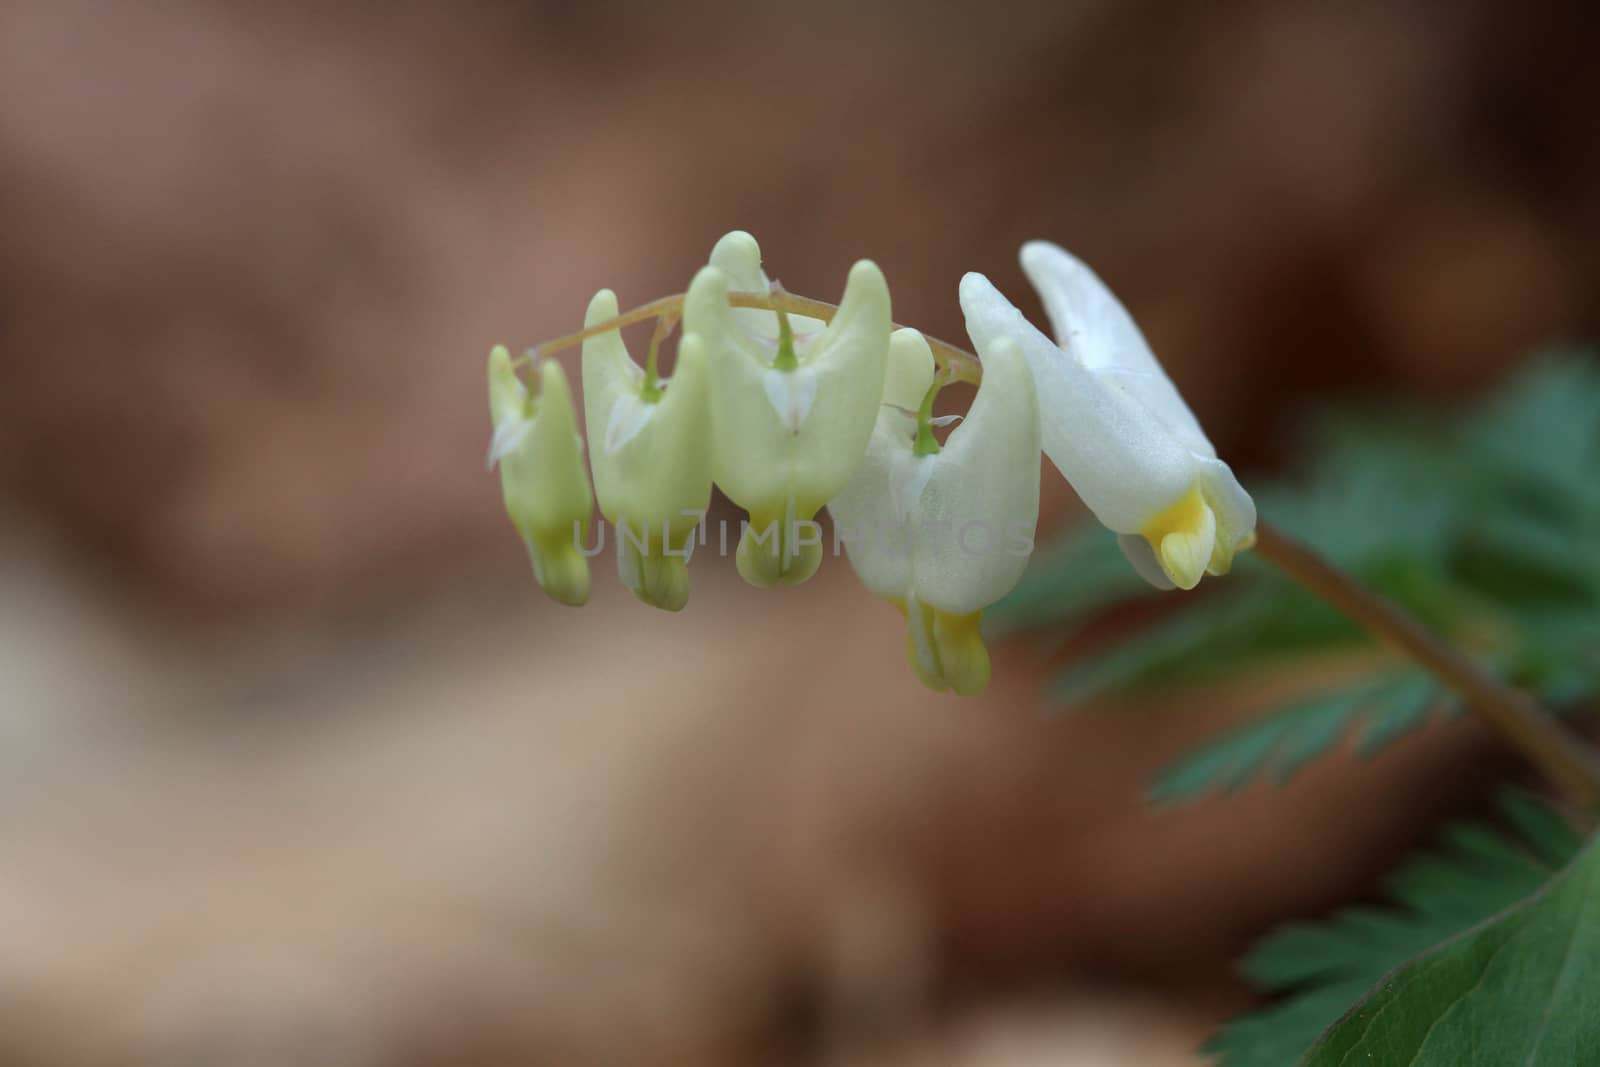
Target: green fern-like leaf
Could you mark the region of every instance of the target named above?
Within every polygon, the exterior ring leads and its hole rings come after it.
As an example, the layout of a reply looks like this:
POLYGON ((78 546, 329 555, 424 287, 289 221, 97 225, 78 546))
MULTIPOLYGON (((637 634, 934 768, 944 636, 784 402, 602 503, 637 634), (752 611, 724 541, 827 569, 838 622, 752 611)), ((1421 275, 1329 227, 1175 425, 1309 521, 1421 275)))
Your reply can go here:
POLYGON ((1304 765, 1331 750, 1344 736, 1358 730, 1357 750, 1367 755, 1422 725, 1435 707, 1455 708, 1429 676, 1415 671, 1401 671, 1361 680, 1306 696, 1229 732, 1183 758, 1160 773, 1151 788, 1151 799, 1161 804, 1190 800, 1214 790, 1232 792, 1257 776, 1270 772, 1280 784, 1290 779, 1304 765))
POLYGON ((1328 922, 1290 926, 1271 935, 1245 959, 1243 967, 1255 986, 1281 999, 1225 1026, 1205 1049, 1224 1067, 1283 1067, 1297 1063, 1331 1024, 1395 967, 1535 892, 1576 855, 1582 843, 1577 833, 1550 806, 1523 793, 1507 792, 1499 801, 1508 832, 1469 824, 1448 829, 1440 852, 1419 856, 1400 868, 1386 883, 1397 908, 1348 910, 1328 922))

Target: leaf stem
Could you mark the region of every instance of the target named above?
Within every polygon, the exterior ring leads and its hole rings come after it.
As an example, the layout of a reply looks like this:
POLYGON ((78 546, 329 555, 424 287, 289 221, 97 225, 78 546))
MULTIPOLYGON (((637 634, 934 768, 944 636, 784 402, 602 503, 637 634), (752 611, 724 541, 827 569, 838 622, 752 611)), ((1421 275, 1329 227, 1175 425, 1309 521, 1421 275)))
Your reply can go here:
POLYGON ((1532 697, 1492 676, 1467 656, 1390 601, 1378 595, 1304 545, 1265 522, 1257 522, 1255 552, 1354 621, 1401 650, 1463 698, 1469 707, 1578 803, 1590 811, 1600 806, 1600 759, 1578 736, 1565 728, 1532 697))

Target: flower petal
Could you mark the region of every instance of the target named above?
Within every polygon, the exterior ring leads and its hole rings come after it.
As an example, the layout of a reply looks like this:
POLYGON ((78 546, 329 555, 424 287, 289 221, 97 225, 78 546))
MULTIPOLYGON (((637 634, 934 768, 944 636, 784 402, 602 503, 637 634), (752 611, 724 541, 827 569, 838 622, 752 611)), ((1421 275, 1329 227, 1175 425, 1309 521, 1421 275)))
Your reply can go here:
POLYGON ((646 425, 657 409, 656 403, 644 401, 637 393, 624 393, 614 397, 612 404, 606 416, 603 447, 605 456, 612 456, 634 439, 646 425))
POLYGON ((1213 574, 1226 574, 1230 568, 1234 554, 1246 548, 1252 541, 1257 518, 1257 511, 1252 499, 1225 462, 1213 459, 1201 462, 1201 486, 1204 497, 1216 515, 1217 541, 1209 571, 1213 574))
POLYGON ((499 461, 505 509, 527 546, 537 581, 551 597, 566 604, 582 604, 590 593, 587 561, 576 546, 576 539, 586 536, 594 499, 584 465, 570 390, 560 363, 549 359, 538 367, 539 387, 530 411, 498 424, 490 456, 499 461))
POLYGON ((1153 421, 1147 408, 1128 393, 1114 387, 1067 355, 1035 327, 981 274, 969 273, 961 281, 960 294, 968 331, 986 363, 999 342, 1008 339, 1017 344, 1029 363, 1039 403, 1041 441, 1045 452, 1100 521, 1118 533, 1138 533, 1155 516, 1184 495, 1192 485, 1195 469, 1193 452, 1153 421))
POLYGON ((508 350, 502 345, 493 347, 490 354, 488 368, 489 400, 492 424, 498 428, 504 422, 521 418, 527 414, 528 391, 516 373, 508 350))
MULTIPOLYGON (((901 328, 892 334, 886 359, 885 376, 882 401, 883 405, 896 408, 914 420, 924 396, 933 383, 935 372, 935 362, 930 347, 921 333, 912 328, 901 328)), ((913 426, 907 428, 908 441, 913 430, 913 426)))
POLYGON ((1172 590, 1176 587, 1172 580, 1167 576, 1156 556, 1154 549, 1143 536, 1136 534, 1117 534, 1116 538, 1119 547, 1138 575, 1149 584, 1160 590, 1172 590))
POLYGON ((1052 242, 1032 241, 1022 247, 1020 259, 1025 273, 1039 294, 1059 347, 1112 384, 1135 397, 1172 433, 1200 455, 1216 455, 1199 424, 1155 356, 1141 331, 1120 301, 1087 265, 1052 242))
POLYGON ((1031 371, 1017 343, 1002 337, 985 353, 983 381, 964 421, 952 431, 943 449, 931 458, 934 468, 914 514, 928 535, 916 539, 915 590, 921 600, 948 613, 966 615, 991 605, 1014 587, 1027 565, 1038 517, 1040 446, 1039 411, 1031 371))
POLYGON ((755 238, 746 231, 736 230, 724 235, 713 248, 708 260, 709 264, 720 270, 733 290, 751 292, 767 292, 769 283, 763 269, 760 248, 755 238))
MULTIPOLYGON (((696 523, 683 512, 707 507, 710 491, 709 377, 703 339, 687 331, 680 342, 676 368, 660 397, 650 401, 641 396, 644 374, 629 356, 617 330, 584 341, 583 356, 584 395, 590 459, 601 510, 611 522, 648 523, 657 529, 665 522, 674 530, 696 523)), ((616 299, 609 290, 602 290, 591 303, 586 322, 591 325, 616 316, 616 299)), ((699 292, 692 285, 689 299, 706 299, 705 285, 721 283, 720 272, 706 267, 699 292)))

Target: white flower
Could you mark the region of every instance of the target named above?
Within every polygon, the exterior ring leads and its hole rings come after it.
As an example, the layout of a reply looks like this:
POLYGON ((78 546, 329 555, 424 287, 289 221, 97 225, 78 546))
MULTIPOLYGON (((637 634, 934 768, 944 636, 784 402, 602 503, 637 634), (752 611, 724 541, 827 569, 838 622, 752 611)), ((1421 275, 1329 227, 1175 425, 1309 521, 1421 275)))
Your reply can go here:
MULTIPOLYGON (((847 481, 860 462, 877 417, 891 326, 889 290, 880 270, 868 260, 852 266, 838 312, 831 322, 727 305, 725 286, 704 300, 686 300, 683 328, 705 339, 711 364, 713 479, 732 502, 748 511, 751 519, 738 545, 737 566, 747 581, 761 587, 795 584, 812 576, 822 560, 821 539, 811 520, 847 481), (801 535, 801 525, 811 527, 809 538, 801 535)), ((709 261, 736 291, 769 292, 758 245, 751 235, 737 230, 718 241, 709 261)))
POLYGON ((928 344, 917 330, 901 329, 891 338, 884 402, 865 455, 854 476, 828 506, 854 569, 870 591, 894 603, 907 618, 907 655, 917 675, 931 688, 969 694, 981 691, 989 681, 989 656, 978 631, 983 609, 1009 592, 1021 577, 1031 551, 1038 512, 1040 443, 1038 409, 1031 373, 1017 345, 1004 337, 985 347, 983 382, 967 416, 940 449, 927 431, 927 405, 921 404, 934 381, 934 363, 928 344))
MULTIPOLYGON (((617 329, 585 340, 583 347, 583 389, 591 466, 601 511, 615 528, 619 576, 641 601, 673 612, 682 609, 688 598, 687 562, 711 495, 710 385, 707 353, 702 338, 685 331, 671 381, 652 382, 629 354, 617 329)), ((707 267, 695 277, 685 300, 691 306, 709 299, 720 300, 726 284, 715 269, 707 267)), ((584 321, 588 328, 618 317, 617 297, 609 290, 601 290, 592 300, 584 321)))
POLYGON ((1003 339, 1019 344, 1031 367, 1039 400, 1043 449, 1101 523, 1119 534, 1119 544, 1140 574, 1158 587, 1193 589, 1204 573, 1225 574, 1236 552, 1252 544, 1256 513, 1252 500, 1216 452, 1124 307, 1087 266, 1054 244, 1033 241, 1022 248, 1021 265, 1041 297, 1056 336, 1055 344, 1035 327, 981 274, 969 273, 962 279, 960 294, 969 332, 982 356, 1003 339))
POLYGON ((508 350, 498 345, 490 354, 488 368, 490 410, 494 431, 488 461, 500 467, 505 507, 528 550, 538 584, 553 598, 565 604, 582 605, 590 594, 590 576, 586 559, 577 546, 587 535, 593 501, 585 470, 570 390, 560 363, 547 359, 536 370, 537 393, 530 393, 515 373, 508 350))

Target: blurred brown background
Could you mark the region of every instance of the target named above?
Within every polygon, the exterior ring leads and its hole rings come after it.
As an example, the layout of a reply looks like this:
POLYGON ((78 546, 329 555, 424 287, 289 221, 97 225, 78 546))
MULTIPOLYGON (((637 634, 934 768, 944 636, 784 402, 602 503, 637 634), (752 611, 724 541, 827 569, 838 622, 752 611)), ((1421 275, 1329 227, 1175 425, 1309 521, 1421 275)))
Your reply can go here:
MULTIPOLYGON (((1493 381, 1537 343, 1596 335, 1600 253, 1597 19, 1587 3, 1120 3, 711 5, 628 2, 350 5, 0 1, 0 765, 0 1063, 1183 1063, 1213 1020, 1246 1002, 1228 961, 1269 923, 1346 900, 1464 796, 1484 755, 1470 727, 1434 732, 1374 764, 1323 767, 1286 792, 1152 814, 1138 800, 1150 769, 1292 677, 1111 714, 1041 715, 1045 664, 1026 646, 999 650, 995 692, 971 704, 924 695, 901 663, 899 621, 834 564, 805 589, 763 596, 714 559, 698 564, 690 610, 675 620, 633 605, 602 567, 595 604, 575 614, 541 600, 484 464, 483 354, 574 329, 593 290, 612 286, 626 306, 681 287, 723 231, 749 228, 790 290, 833 298, 852 259, 871 255, 889 275, 897 319, 958 339, 957 278, 981 269, 1028 307, 1015 247, 1046 236, 1093 262, 1132 308, 1223 452, 1248 474, 1284 462, 1298 413, 1352 388, 1456 396, 1493 381)), ((1071 522, 1077 507, 1051 474, 1049 526, 1071 522)))

